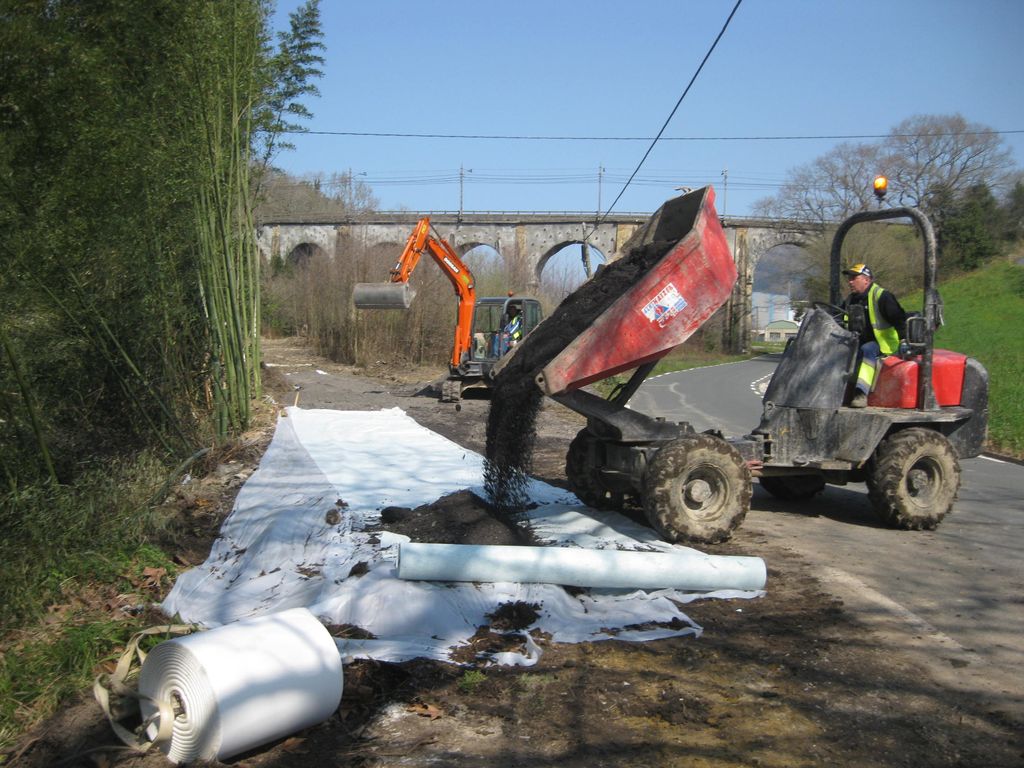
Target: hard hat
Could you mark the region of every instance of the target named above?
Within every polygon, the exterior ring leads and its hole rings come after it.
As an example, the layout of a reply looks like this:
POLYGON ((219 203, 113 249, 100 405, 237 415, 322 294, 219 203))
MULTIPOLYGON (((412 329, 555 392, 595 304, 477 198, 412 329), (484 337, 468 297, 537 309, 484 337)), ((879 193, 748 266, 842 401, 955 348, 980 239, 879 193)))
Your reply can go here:
POLYGON ((865 263, 857 263, 848 268, 843 270, 843 274, 853 276, 860 275, 864 275, 869 278, 873 278, 873 274, 870 268, 865 263))

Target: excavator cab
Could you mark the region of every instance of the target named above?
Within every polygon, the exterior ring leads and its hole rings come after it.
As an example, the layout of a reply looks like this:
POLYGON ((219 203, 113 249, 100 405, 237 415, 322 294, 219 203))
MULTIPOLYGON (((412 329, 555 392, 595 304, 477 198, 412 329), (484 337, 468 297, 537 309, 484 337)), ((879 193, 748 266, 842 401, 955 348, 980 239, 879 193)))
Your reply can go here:
POLYGON ((543 315, 541 305, 537 299, 520 296, 504 297, 486 297, 477 299, 473 315, 472 340, 469 353, 456 368, 463 380, 481 378, 480 382, 468 380, 463 389, 486 385, 491 369, 497 361, 511 349, 510 340, 504 337, 515 310, 521 318, 521 337, 526 337, 540 322, 543 315))
POLYGON ((522 319, 521 338, 525 338, 540 322, 543 317, 541 303, 537 299, 515 295, 508 297, 483 297, 475 299, 473 311, 470 340, 461 354, 458 362, 452 361, 449 376, 442 386, 441 399, 446 402, 457 402, 465 391, 475 389, 486 389, 491 387, 492 371, 499 362, 512 348, 506 332, 515 308, 522 319))

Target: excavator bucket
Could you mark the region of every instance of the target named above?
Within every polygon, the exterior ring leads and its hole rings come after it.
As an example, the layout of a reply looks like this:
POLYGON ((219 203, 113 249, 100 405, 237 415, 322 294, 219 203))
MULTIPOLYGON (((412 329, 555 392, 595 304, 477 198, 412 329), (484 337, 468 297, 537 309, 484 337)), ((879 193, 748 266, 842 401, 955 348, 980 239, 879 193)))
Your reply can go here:
POLYGON ((384 283, 357 283, 354 288, 353 297, 356 308, 363 309, 408 309, 415 295, 415 290, 407 283, 384 283))
POLYGON ((546 395, 564 394, 598 380, 657 360, 688 339, 729 297, 737 277, 734 259, 714 206, 714 189, 707 187, 667 202, 622 246, 623 257, 611 263, 562 302, 558 310, 529 337, 522 347, 535 346, 534 356, 527 348, 517 350, 517 356, 526 352, 528 363, 544 365, 535 378, 539 387, 546 395))

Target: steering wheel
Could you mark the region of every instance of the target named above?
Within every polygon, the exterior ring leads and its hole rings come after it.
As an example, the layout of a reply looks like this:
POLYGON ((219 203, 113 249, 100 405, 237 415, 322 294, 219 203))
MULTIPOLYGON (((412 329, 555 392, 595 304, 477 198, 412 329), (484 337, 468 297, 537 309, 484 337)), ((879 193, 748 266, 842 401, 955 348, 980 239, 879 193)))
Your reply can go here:
POLYGON ((846 309, 827 302, 820 301, 811 302, 813 307, 822 309, 828 313, 834 320, 841 322, 847 313, 846 309))

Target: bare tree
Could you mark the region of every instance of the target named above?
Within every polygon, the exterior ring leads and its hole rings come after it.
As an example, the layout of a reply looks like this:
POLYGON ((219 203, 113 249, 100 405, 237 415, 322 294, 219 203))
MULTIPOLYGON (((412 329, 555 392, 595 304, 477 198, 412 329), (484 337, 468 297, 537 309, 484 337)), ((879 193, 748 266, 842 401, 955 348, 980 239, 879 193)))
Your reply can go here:
POLYGON ((859 210, 863 210, 870 205, 872 195, 870 180, 877 174, 881 155, 881 148, 876 145, 844 143, 806 165, 797 168, 791 172, 791 178, 776 196, 764 199, 755 204, 756 212, 765 215, 824 223, 840 220, 859 210))
POLYGON ((343 173, 332 173, 322 182, 324 191, 339 208, 350 214, 356 214, 375 210, 379 205, 379 201, 374 195, 370 186, 357 178, 358 174, 354 174, 351 169, 343 173))
POLYGON ((918 115, 905 120, 895 127, 885 141, 884 166, 878 170, 886 173, 890 182, 890 190, 898 204, 918 207, 929 214, 942 214, 941 206, 947 202, 960 199, 970 188, 986 183, 990 188, 1001 189, 1007 186, 1014 169, 1011 152, 1003 145, 1002 137, 988 126, 969 122, 959 114, 947 115, 918 115))
POLYGON ((343 216, 362 213, 375 210, 380 204, 369 185, 354 178, 351 172, 331 174, 325 178, 320 175, 311 175, 299 178, 277 170, 271 170, 266 173, 258 203, 257 214, 261 218, 292 215, 297 216, 343 216))
POLYGON ((883 141, 874 143, 843 143, 810 163, 792 170, 788 181, 777 195, 755 203, 755 212, 765 215, 832 223, 873 205, 872 178, 881 173, 889 178, 890 198, 895 204, 916 206, 940 219, 945 206, 957 200, 973 187, 983 183, 994 189, 1010 189, 1014 167, 1011 154, 998 133, 981 124, 968 122, 959 115, 922 115, 909 118, 897 125, 883 141))

